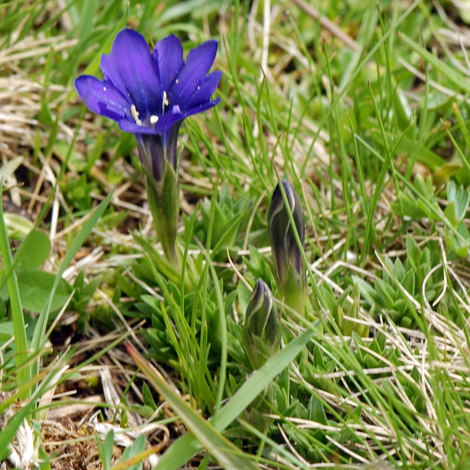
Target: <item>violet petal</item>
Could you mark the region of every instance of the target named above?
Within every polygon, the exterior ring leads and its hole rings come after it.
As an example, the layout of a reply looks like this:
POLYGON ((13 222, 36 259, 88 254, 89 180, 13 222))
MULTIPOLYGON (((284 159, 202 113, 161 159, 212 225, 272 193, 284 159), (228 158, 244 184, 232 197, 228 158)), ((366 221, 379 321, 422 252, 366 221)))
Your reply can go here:
POLYGON ((156 134, 156 133, 153 128, 143 126, 139 126, 139 125, 126 119, 122 119, 118 121, 119 127, 120 127, 122 131, 135 134, 156 134))
POLYGON ((216 89, 219 83, 222 76, 222 71, 215 71, 203 79, 199 84, 193 94, 189 100, 187 105, 185 105, 185 109, 190 109, 201 105, 208 102, 216 89))
POLYGON ((142 121, 148 116, 159 112, 161 108, 160 89, 160 83, 157 66, 151 55, 147 44, 143 36, 135 31, 129 29, 125 29, 118 33, 115 39, 109 56, 103 55, 101 61, 101 68, 106 78, 112 82, 136 107, 142 121))
POLYGON ((189 110, 185 113, 184 112, 184 117, 186 118, 193 115, 204 112, 212 108, 221 102, 221 98, 220 97, 216 98, 216 99, 189 110))
POLYGON ((93 76, 84 75, 77 78, 74 83, 77 92, 80 97, 92 111, 101 115, 105 116, 114 120, 118 120, 124 118, 130 105, 126 99, 111 83, 106 80, 102 82, 93 76))
POLYGON ((156 133, 165 136, 169 134, 172 126, 176 124, 176 123, 185 119, 186 115, 181 113, 174 113, 169 112, 164 115, 160 117, 154 128, 156 133))
POLYGON ((174 34, 158 42, 156 45, 152 55, 153 59, 157 61, 161 87, 161 93, 168 91, 171 85, 175 80, 177 76, 184 64, 183 57, 183 49, 180 41, 174 34))
POLYGON ((200 45, 189 52, 186 62, 180 71, 168 94, 170 105, 176 103, 181 104, 186 102, 196 90, 199 83, 206 76, 213 64, 217 51, 218 45, 218 41, 214 40, 210 40, 200 45))

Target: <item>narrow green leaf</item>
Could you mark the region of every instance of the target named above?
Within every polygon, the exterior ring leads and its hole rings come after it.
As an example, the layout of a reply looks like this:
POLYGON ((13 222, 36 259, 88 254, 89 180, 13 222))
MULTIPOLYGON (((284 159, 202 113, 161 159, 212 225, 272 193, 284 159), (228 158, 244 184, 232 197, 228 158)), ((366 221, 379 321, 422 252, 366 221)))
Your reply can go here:
MULTIPOLYGON (((19 428, 27 417, 32 413, 38 399, 43 396, 56 375, 62 371, 57 363, 56 368, 50 371, 38 387, 32 396, 30 401, 22 407, 19 410, 9 421, 5 429, 0 432, 0 461, 4 460, 8 457, 9 453, 8 445, 13 441, 19 428)), ((33 381, 36 381, 39 377, 39 375, 34 377, 33 381)), ((31 390, 31 386, 28 386, 27 390, 31 390)))
MULTIPOLYGON (((13 266, 13 262, 3 212, 3 207, 0 207, 0 249, 5 273, 11 273, 8 277, 7 281, 15 338, 16 363, 17 367, 24 366, 18 369, 18 386, 28 383, 31 379, 31 369, 29 365, 23 365, 28 361, 28 356, 27 352, 28 348, 25 325, 16 275, 13 266)), ((30 391, 26 390, 20 397, 22 400, 30 397, 30 391)), ((3 192, 3 179, 0 178, 0 196, 3 192)))
POLYGON ((111 462, 113 454, 114 438, 114 431, 110 430, 106 436, 104 444, 97 436, 97 442, 98 450, 101 461, 103 465, 104 470, 111 470, 111 462))
MULTIPOLYGON (((417 160, 421 163, 429 167, 433 171, 435 171, 447 163, 445 160, 434 152, 423 145, 418 146, 417 142, 405 136, 390 132, 386 132, 387 139, 390 143, 399 142, 396 148, 396 152, 403 152, 410 156, 418 147, 417 160)), ((379 130, 374 129, 370 129, 371 136, 377 143, 382 143, 381 138, 382 138, 379 130)))
POLYGON ((0 461, 6 460, 10 453, 8 446, 14 439, 19 428, 23 424, 24 420, 32 411, 35 402, 31 401, 26 406, 22 407, 8 423, 8 424, 4 430, 0 432, 0 461))
POLYGON ((401 33, 398 33, 399 37, 410 47, 414 50, 427 61, 432 64, 435 69, 441 73, 459 89, 463 90, 468 93, 470 93, 470 83, 467 77, 461 74, 458 69, 454 67, 450 67, 444 63, 436 56, 428 51, 408 37, 401 33))
POLYGON ((83 42, 92 30, 93 26, 93 22, 98 7, 98 3, 93 0, 84 0, 81 6, 81 15, 79 24, 78 35, 79 42, 83 42))
POLYGON ((212 255, 211 258, 214 259, 216 255, 226 242, 240 226, 247 213, 247 209, 240 214, 233 217, 225 226, 225 232, 220 238, 212 251, 212 255))
POLYGON ((470 135, 467 127, 462 116, 456 103, 452 103, 452 107, 456 116, 460 128, 464 137, 465 142, 468 150, 470 150, 470 135))
POLYGON ((114 438, 114 433, 115 432, 111 431, 107 434, 104 444, 104 452, 105 450, 106 459, 107 469, 111 469, 111 462, 113 454, 114 438))
POLYGON ((128 470, 138 470, 143 468, 139 461, 134 463, 136 457, 144 452, 146 440, 144 435, 140 434, 131 447, 127 447, 123 453, 122 458, 121 465, 128 470))
POLYGON ((155 388, 165 399, 169 403, 185 424, 188 429, 193 432, 196 437, 203 447, 205 447, 224 469, 229 470, 256 470, 258 467, 239 449, 216 430, 209 422, 204 419, 196 412, 184 401, 177 396, 168 385, 149 368, 142 357, 129 345, 126 345, 127 350, 141 370, 142 370, 155 388))
MULTIPOLYGON (((219 413, 214 428, 220 433, 229 426, 243 411, 264 389, 278 374, 282 372, 297 355, 309 341, 314 332, 314 329, 307 329, 304 333, 291 342, 284 348, 267 361, 263 367, 254 372, 219 413)), ((195 454, 201 450, 201 445, 197 440, 193 433, 188 433, 177 440, 163 455, 156 468, 159 470, 177 470, 186 464, 195 454)))
MULTIPOLYGON (((37 322, 32 342, 32 346, 33 350, 39 350, 45 338, 44 336, 49 315, 53 301, 55 292, 58 287, 65 269, 66 269, 106 209, 114 192, 114 188, 96 209, 91 217, 87 220, 67 251, 63 259, 62 263, 56 276, 55 281, 50 293, 49 298, 42 310, 37 322)), ((37 374, 39 369, 39 363, 37 360, 32 367, 33 375, 37 374)))

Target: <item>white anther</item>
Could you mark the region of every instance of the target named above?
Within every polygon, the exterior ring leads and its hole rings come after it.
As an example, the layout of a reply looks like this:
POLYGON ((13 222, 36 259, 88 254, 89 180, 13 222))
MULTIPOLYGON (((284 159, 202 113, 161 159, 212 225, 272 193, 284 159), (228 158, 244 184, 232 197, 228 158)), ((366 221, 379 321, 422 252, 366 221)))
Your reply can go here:
POLYGON ((155 115, 152 115, 150 118, 150 123, 153 125, 157 123, 159 119, 159 117, 155 115))
POLYGON ((163 92, 162 109, 162 114, 164 114, 165 106, 169 106, 169 102, 168 100, 166 91, 163 92))
POLYGON ((175 83, 178 84, 179 83, 179 79, 176 79, 175 83))
POLYGON ((142 126, 142 123, 140 119, 139 118, 139 113, 136 109, 135 105, 133 104, 131 107, 131 112, 132 116, 134 119, 137 125, 142 126))
POLYGON ((106 91, 106 87, 103 87, 103 90, 106 91))

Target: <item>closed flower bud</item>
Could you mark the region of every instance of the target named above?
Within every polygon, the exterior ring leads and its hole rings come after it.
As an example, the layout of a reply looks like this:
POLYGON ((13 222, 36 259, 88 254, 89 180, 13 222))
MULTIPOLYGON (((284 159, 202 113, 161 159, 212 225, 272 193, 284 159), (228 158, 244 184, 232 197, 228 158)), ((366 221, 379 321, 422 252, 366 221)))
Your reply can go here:
POLYGON ((268 213, 268 225, 272 251, 277 274, 279 291, 285 303, 299 313, 304 315, 306 295, 305 286, 306 282, 301 250, 297 242, 288 212, 290 211, 303 249, 305 242, 305 220, 304 215, 299 197, 293 188, 286 180, 282 180, 273 193, 268 213), (288 205, 286 206, 282 192, 279 185, 282 184, 288 205))
POLYGON ((248 304, 243 332, 243 339, 246 352, 252 366, 254 370, 259 369, 266 361, 271 356, 279 349, 280 341, 280 328, 279 315, 271 291, 263 280, 259 279, 256 284, 248 304))

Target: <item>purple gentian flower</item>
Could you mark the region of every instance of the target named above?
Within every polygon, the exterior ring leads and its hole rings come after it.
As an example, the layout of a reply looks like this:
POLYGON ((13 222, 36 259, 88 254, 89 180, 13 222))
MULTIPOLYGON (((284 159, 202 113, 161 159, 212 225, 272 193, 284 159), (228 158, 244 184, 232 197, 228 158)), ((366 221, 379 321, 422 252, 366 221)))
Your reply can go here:
POLYGON ((166 158, 176 172, 178 164, 177 157, 177 139, 179 128, 185 118, 210 109, 220 102, 220 98, 211 101, 212 95, 217 87, 223 72, 217 71, 207 75, 214 61, 219 43, 215 40, 210 40, 191 50, 185 63, 183 59, 183 49, 180 40, 172 35, 158 42, 151 54, 144 37, 134 30, 124 29, 118 33, 113 43, 110 55, 103 54, 100 65, 104 76, 102 81, 92 76, 82 75, 75 80, 75 87, 79 95, 91 110, 116 121, 124 132, 135 133, 142 163, 152 174, 156 181, 162 180, 165 162, 161 159, 166 158))
POLYGON ((116 121, 124 132, 135 134, 145 180, 149 205, 157 233, 168 261, 175 265, 180 264, 176 241, 179 207, 179 194, 177 140, 180 127, 185 118, 210 109, 220 102, 220 98, 210 100, 220 81, 223 72, 217 71, 208 74, 217 53, 218 42, 214 40, 207 41, 189 52, 185 63, 181 42, 173 34, 157 43, 152 54, 142 34, 129 29, 124 29, 118 33, 113 43, 110 55, 103 54, 100 65, 103 73, 103 81, 91 76, 80 76, 74 81, 77 93, 91 110, 116 121))

